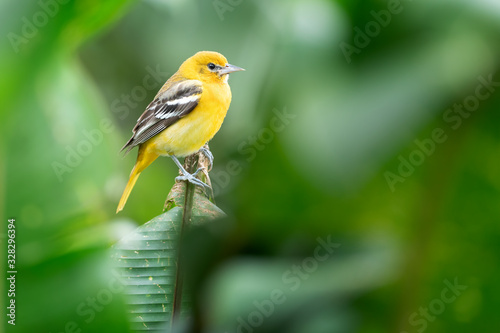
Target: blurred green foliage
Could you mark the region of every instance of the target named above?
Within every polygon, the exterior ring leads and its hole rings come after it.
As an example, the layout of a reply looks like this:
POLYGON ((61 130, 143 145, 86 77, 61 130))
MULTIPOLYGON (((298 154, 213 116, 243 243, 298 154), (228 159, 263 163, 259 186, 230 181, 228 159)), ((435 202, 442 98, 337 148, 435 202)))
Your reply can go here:
POLYGON ((8 218, 16 218, 17 320, 15 329, 6 323, 4 312, 2 325, 12 332, 124 332, 129 328, 125 307, 109 262, 109 247, 141 224, 159 215, 178 170, 169 159, 160 159, 142 174, 122 214, 113 213, 135 159, 134 153, 122 158, 118 153, 140 114, 167 78, 176 71, 182 61, 199 50, 221 51, 232 63, 248 70, 230 77, 233 101, 222 129, 211 142, 216 164, 211 173, 217 204, 230 217, 194 231, 187 238, 190 283, 194 297, 192 331, 293 332, 492 332, 500 327, 498 315, 500 242, 500 149, 498 75, 500 52, 500 7, 495 1, 435 1, 221 0, 77 1, 51 0, 29 1, 2 1, 0 60, 0 213, 4 227, 8 218), (318 238, 340 244, 324 261, 313 260, 318 238), (446 282, 468 287, 454 295, 446 282), (442 134, 435 140, 436 129, 442 134))

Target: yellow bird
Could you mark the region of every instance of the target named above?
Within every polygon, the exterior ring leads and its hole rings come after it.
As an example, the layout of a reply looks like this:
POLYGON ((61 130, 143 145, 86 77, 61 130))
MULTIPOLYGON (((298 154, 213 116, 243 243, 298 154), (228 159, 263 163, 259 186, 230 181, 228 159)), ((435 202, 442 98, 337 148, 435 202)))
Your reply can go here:
POLYGON ((133 135, 122 149, 128 153, 134 146, 139 146, 138 157, 117 208, 117 213, 122 210, 141 172, 147 167, 159 156, 171 156, 183 175, 176 178, 176 180, 186 180, 196 185, 209 187, 195 176, 201 169, 192 174, 188 173, 182 166, 177 157, 184 157, 202 150, 212 162, 213 158, 208 150, 202 148, 219 130, 225 117, 231 101, 231 92, 228 83, 229 73, 245 70, 239 67, 229 64, 224 56, 216 52, 202 51, 187 59, 175 74, 171 76, 163 86, 138 120, 133 130, 133 135))

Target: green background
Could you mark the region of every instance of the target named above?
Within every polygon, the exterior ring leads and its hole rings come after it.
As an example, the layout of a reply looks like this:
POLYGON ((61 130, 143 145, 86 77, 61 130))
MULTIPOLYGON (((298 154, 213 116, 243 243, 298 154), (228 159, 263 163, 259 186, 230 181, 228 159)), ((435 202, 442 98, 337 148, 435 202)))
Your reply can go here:
MULTIPOLYGON (((6 250, 7 218, 16 218, 16 327, 10 327, 2 311, 2 325, 10 332, 125 332, 129 328, 125 308, 109 262, 109 247, 143 223, 159 215, 178 170, 169 158, 159 159, 142 174, 123 212, 115 216, 116 206, 135 159, 135 151, 123 158, 118 151, 130 136, 132 126, 166 79, 176 71, 181 62, 201 49, 222 52, 230 62, 247 70, 230 76, 233 100, 223 127, 210 144, 216 162, 211 174, 218 206, 228 214, 228 218, 193 233, 191 252, 195 315, 201 332, 246 332, 496 332, 500 326, 499 308, 500 290, 500 153, 499 108, 500 6, 494 1, 436 0, 402 1, 252 0, 180 1, 12 1, 0 3, 1 20, 0 69, 0 200, 2 248, 6 250), (275 305, 269 317, 261 310, 262 323, 242 329, 262 302, 271 299, 272 290, 283 290, 287 301, 275 305), (338 245, 324 262, 312 258, 321 238, 338 245), (449 283, 466 286, 452 295, 449 283), (292 270, 302 265, 301 274, 292 270)), ((3 312, 7 303, 5 279, 2 286, 3 312)))

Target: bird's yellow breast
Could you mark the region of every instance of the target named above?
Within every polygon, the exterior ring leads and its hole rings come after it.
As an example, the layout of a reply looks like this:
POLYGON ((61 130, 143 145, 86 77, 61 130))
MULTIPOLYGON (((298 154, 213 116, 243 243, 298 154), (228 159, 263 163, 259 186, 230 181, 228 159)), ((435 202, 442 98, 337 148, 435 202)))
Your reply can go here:
POLYGON ((199 103, 189 114, 182 118, 160 133, 146 142, 154 150, 160 155, 174 155, 178 157, 183 157, 195 153, 217 133, 221 126, 227 113, 231 100, 231 92, 228 83, 223 83, 215 85, 204 85, 202 94, 199 103))

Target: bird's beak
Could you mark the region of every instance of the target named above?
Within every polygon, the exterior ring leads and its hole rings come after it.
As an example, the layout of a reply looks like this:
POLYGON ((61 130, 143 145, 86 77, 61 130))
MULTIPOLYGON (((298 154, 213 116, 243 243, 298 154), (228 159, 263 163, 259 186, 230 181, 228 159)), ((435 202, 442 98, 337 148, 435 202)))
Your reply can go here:
POLYGON ((245 71, 245 69, 239 67, 234 65, 228 64, 226 64, 226 66, 222 68, 218 71, 221 76, 225 74, 228 74, 239 71, 245 71))

